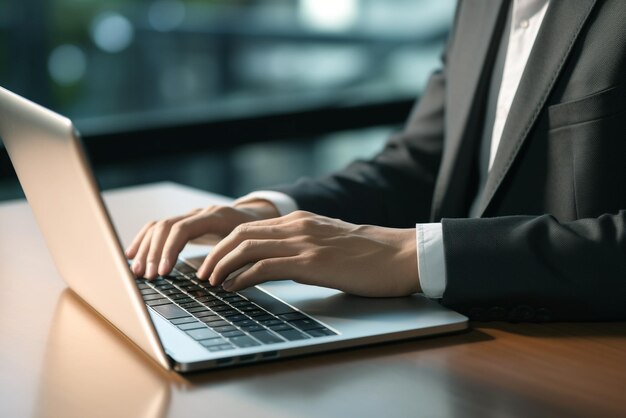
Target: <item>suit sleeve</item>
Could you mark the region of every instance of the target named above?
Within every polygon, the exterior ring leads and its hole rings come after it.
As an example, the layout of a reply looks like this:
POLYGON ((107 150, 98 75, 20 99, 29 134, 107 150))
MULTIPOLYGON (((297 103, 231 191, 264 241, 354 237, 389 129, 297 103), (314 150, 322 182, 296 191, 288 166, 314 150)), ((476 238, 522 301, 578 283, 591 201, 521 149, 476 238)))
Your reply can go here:
POLYGON ((373 224, 394 227, 414 227, 416 222, 427 222, 430 214, 433 190, 442 154, 445 80, 443 72, 439 71, 432 75, 421 99, 414 109, 403 132, 392 137, 381 152, 369 161, 356 161, 340 172, 319 179, 304 178, 292 185, 272 188, 293 197, 300 209, 361 224, 373 224))
POLYGON ((626 320, 626 211, 622 210, 615 214, 607 214, 597 218, 561 223, 549 215, 535 217, 517 216, 479 219, 444 219, 442 223, 447 273, 447 286, 442 299, 443 304, 477 320, 544 321, 607 320, 626 320))

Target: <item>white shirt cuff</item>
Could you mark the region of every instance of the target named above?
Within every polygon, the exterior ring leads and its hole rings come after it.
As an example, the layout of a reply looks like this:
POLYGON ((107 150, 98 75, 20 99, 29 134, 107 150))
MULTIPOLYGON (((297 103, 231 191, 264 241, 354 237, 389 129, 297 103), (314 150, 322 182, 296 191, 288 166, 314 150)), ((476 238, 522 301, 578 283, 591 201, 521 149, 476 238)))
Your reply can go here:
POLYGON ((446 270, 444 252, 442 223, 429 223, 427 224, 416 224, 416 234, 418 254, 418 269, 420 285, 425 296, 431 298, 442 298, 447 284, 446 277, 446 270))
POLYGON ((273 204, 276 208, 281 216, 283 216, 295 211, 298 210, 297 204, 293 198, 283 193, 275 191, 255 191, 239 198, 232 203, 232 205, 257 200, 264 200, 273 204))

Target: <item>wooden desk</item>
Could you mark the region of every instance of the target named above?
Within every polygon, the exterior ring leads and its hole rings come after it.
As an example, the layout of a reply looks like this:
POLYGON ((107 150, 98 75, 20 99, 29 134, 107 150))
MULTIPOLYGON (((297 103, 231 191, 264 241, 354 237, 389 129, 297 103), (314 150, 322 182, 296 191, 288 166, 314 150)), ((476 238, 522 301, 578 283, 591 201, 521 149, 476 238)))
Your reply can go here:
MULTIPOLYGON (((595 417, 626 416, 626 323, 550 324, 473 324, 473 329, 466 333, 312 356, 272 363, 186 376, 166 372, 122 338, 67 289, 55 269, 25 201, 0 204, 0 417, 193 417, 385 417, 408 416, 447 417, 595 417)), ((135 231, 149 219, 167 216, 217 201, 219 197, 171 184, 164 183, 106 193, 106 200, 124 243, 128 243, 135 231)))

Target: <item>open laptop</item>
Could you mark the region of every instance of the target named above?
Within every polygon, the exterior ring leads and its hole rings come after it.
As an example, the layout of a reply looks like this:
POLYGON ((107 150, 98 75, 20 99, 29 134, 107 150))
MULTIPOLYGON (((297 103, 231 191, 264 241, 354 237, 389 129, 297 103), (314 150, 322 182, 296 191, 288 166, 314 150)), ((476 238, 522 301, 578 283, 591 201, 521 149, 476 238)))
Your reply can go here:
POLYGON ((419 295, 409 297, 376 299, 351 296, 335 290, 297 284, 289 280, 260 285, 237 293, 230 293, 197 280, 191 263, 180 261, 171 275, 150 282, 133 277, 102 199, 77 131, 70 120, 0 87, 0 134, 57 268, 69 287, 107 320, 163 367, 184 372, 265 361, 310 353, 464 330, 467 326, 467 318, 419 295))

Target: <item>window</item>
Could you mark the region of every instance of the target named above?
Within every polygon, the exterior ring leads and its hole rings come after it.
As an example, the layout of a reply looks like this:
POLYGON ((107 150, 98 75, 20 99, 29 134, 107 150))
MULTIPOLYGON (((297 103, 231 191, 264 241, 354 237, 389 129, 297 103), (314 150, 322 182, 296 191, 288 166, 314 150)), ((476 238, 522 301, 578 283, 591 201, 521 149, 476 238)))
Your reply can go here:
MULTIPOLYGON (((437 66, 455 8, 455 0, 65 0, 9 0, 0 4, 0 84, 75 120, 83 135, 143 127, 182 124, 192 121, 223 121, 346 105, 356 106, 418 97, 430 72, 437 66)), ((350 147, 340 146, 338 161, 344 161, 350 147)), ((246 187, 231 184, 222 192, 239 192, 246 187)), ((307 138, 308 132, 302 132, 298 139, 307 138)), ((264 148, 256 147, 255 157, 264 148)), ((241 165, 241 156, 232 159, 241 165)), ((330 169, 325 162, 317 166, 330 169)), ((398 115, 398 123, 407 115, 398 115)), ((313 152, 308 145, 305 152, 313 152)))

